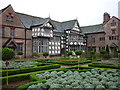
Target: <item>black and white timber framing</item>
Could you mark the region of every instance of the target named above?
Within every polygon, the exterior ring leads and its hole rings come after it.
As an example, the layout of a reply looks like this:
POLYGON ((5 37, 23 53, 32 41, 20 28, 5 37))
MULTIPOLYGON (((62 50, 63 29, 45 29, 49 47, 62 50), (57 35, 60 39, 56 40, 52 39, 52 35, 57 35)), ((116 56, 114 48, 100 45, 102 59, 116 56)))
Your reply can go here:
POLYGON ((82 36, 81 31, 78 21, 76 19, 74 20, 64 22, 60 22, 54 21, 49 18, 45 18, 44 23, 43 20, 39 21, 40 22, 31 26, 32 31, 33 49, 33 53, 42 53, 46 51, 47 53, 48 51, 50 55, 62 55, 66 54, 66 51, 74 51, 80 49, 84 50, 85 44, 83 42, 83 34, 82 36))

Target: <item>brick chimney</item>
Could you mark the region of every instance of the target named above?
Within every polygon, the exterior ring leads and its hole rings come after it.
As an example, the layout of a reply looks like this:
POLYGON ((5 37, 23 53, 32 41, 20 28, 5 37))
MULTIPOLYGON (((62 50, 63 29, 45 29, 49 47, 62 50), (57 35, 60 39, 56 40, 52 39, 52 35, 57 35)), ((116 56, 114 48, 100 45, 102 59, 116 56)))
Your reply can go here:
POLYGON ((109 15, 106 11, 103 16, 103 23, 105 23, 109 21, 110 19, 110 13, 109 15))

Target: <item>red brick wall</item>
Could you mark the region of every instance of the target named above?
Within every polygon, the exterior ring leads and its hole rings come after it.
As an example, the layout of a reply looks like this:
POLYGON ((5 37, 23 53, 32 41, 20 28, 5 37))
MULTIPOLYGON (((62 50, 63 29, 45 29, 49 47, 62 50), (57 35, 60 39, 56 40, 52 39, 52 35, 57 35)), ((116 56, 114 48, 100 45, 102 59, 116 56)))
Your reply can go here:
POLYGON ((104 33, 96 33, 94 34, 88 34, 87 37, 88 35, 87 46, 90 47, 95 47, 97 52, 99 51, 99 46, 101 48, 105 46, 105 41, 100 41, 100 38, 105 36, 104 33), (91 38, 95 38, 95 43, 93 43, 93 39, 91 38))
POLYGON ((109 45, 109 46, 113 43, 114 43, 118 46, 120 47, 120 43, 119 45, 120 41, 120 40, 109 40, 109 36, 119 36, 120 39, 120 29, 119 24, 120 26, 120 21, 114 17, 112 17, 104 26, 104 30, 106 34, 105 35, 105 45, 109 45), (116 26, 111 26, 111 24, 113 20, 116 22, 116 26), (112 34, 112 30, 115 29, 115 34, 112 34))

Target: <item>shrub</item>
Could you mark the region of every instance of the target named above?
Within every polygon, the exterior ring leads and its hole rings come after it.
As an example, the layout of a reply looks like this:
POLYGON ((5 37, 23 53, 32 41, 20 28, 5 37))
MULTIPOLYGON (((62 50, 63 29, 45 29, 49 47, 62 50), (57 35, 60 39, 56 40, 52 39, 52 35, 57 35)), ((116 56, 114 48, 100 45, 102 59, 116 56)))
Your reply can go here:
POLYGON ((82 50, 76 50, 75 53, 77 55, 81 55, 82 54, 82 50))
POLYGON ((95 54, 95 51, 93 50, 89 53, 91 54, 91 58, 93 58, 95 54))
POLYGON ((102 49, 99 51, 101 52, 99 53, 104 55, 106 52, 106 50, 102 49))
POLYGON ((106 50, 102 49, 99 51, 102 57, 100 58, 105 57, 103 56, 107 53, 106 50))
POLYGON ((13 58, 14 58, 14 50, 9 48, 3 48, 2 51, 2 60, 9 60, 13 58))
POLYGON ((118 53, 120 53, 120 50, 117 50, 118 53))
POLYGON ((118 54, 118 58, 120 58, 120 50, 117 50, 118 54))
POLYGON ((18 55, 22 55, 24 53, 22 51, 18 51, 18 55))
MULTIPOLYGON (((53 65, 40 66, 36 67, 24 68, 18 69, 14 69, 8 70, 8 74, 11 75, 22 73, 26 73, 36 71, 42 70, 46 70, 50 69, 59 68, 61 66, 58 64, 51 64, 53 65)), ((6 70, 2 70, 2 75, 5 76, 6 74, 6 70)), ((0 73, 1 73, 1 72, 0 71, 0 73)))
POLYGON ((110 54, 109 53, 105 53, 103 57, 106 59, 109 59, 110 58, 110 54))
POLYGON ((49 54, 48 52, 43 52, 43 56, 46 58, 49 54))
POLYGON ((68 56, 72 55, 72 51, 69 51, 67 52, 68 56))
POLYGON ((106 48, 106 52, 109 53, 109 46, 107 44, 106 48))
POLYGON ((94 67, 107 68, 111 68, 116 69, 120 69, 120 65, 113 65, 101 64, 90 64, 88 65, 94 67))

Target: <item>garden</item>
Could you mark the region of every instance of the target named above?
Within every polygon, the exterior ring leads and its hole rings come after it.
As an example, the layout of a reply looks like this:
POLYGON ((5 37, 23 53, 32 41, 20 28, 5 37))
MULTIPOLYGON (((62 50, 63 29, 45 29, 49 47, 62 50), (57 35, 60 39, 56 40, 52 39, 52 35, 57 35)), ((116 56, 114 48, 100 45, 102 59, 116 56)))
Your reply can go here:
MULTIPOLYGON (((117 59, 113 60, 111 58, 106 60, 106 56, 109 54, 105 55, 106 54, 104 50, 101 50, 100 55, 97 54, 93 51, 90 52, 90 55, 87 54, 82 52, 81 50, 77 50, 76 52, 75 50, 76 58, 71 58, 72 56, 71 52, 67 52, 69 56, 65 57, 53 58, 47 58, 48 55, 50 55, 46 52, 42 55, 46 57, 44 59, 40 59, 38 58, 33 61, 21 61, 21 59, 16 61, 10 60, 8 58, 2 61, 0 61, 2 70, 0 70, 0 71, 2 74, 0 78, 0 80, 2 80, 3 89, 5 89, 9 90, 9 88, 14 88, 17 90, 31 90, 35 89, 42 90, 48 90, 67 89, 65 88, 71 89, 80 88, 84 90, 89 89, 100 89, 105 90, 114 89, 118 89, 120 88, 120 84, 119 80, 120 76, 120 68, 119 61, 120 63, 119 55, 117 59), (20 83, 22 84, 19 84, 15 87, 9 87, 9 85, 14 84, 20 83), (9 64, 6 69, 6 60, 9 61, 9 64), (22 81, 25 81, 23 84, 22 81)), ((6 56, 4 55, 3 57, 5 58, 6 56)), ((11 59, 12 59, 12 57, 8 57, 11 59)), ((7 51, 7 55, 9 55, 8 53, 7 51)))

